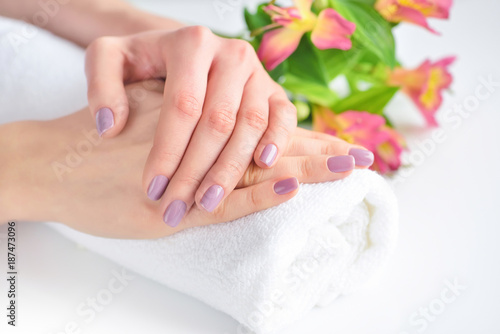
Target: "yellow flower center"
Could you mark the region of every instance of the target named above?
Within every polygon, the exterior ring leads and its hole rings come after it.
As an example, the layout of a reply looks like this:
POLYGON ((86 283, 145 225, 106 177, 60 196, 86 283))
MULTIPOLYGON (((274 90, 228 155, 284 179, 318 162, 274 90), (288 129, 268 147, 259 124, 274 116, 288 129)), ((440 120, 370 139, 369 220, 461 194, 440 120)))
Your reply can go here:
POLYGON ((427 89, 421 96, 420 99, 423 105, 428 109, 432 109, 438 101, 438 92, 442 77, 442 73, 440 68, 434 68, 430 70, 427 89))
POLYGON ((307 13, 307 16, 305 16, 300 19, 296 19, 296 18, 292 19, 292 23, 291 23, 286 27, 294 30, 299 31, 308 32, 313 30, 317 22, 317 17, 314 13, 310 12, 311 13, 307 13))
POLYGON ((425 5, 418 3, 417 3, 413 0, 398 0, 398 3, 402 6, 408 7, 417 10, 423 14, 425 16, 427 16, 433 12, 434 5, 425 5))
POLYGON ((377 148, 377 152, 382 159, 383 160, 387 162, 388 161, 395 156, 396 152, 394 147, 388 142, 382 142, 377 148))

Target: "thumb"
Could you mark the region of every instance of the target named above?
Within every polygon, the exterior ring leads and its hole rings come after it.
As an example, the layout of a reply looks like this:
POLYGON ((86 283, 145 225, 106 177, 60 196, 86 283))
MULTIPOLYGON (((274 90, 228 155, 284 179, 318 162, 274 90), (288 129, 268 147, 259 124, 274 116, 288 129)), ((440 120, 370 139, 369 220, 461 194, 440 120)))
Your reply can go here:
POLYGON ((122 130, 127 122, 129 111, 129 103, 124 86, 124 74, 125 58, 120 39, 111 37, 104 37, 96 40, 87 48, 85 62, 85 71, 87 79, 89 109, 96 123, 96 127, 100 136, 105 137, 113 137, 119 134, 122 130))

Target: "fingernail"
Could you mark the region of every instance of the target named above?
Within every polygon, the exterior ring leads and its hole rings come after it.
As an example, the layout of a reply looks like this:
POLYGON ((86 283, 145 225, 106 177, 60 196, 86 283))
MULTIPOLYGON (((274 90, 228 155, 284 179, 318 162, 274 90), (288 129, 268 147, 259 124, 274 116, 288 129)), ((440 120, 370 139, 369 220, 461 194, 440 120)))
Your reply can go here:
POLYGON ((350 171, 354 169, 355 165, 355 160, 353 156, 347 155, 343 155, 345 156, 338 156, 330 157, 327 161, 327 165, 329 170, 334 173, 338 173, 350 171))
POLYGON ((179 224, 183 217, 186 211, 187 207, 186 203, 180 200, 174 200, 167 208, 164 214, 164 215, 163 219, 166 224, 172 227, 176 227, 179 224))
POLYGON ((355 148, 351 148, 348 154, 354 157, 356 166, 365 167, 371 166, 373 164, 374 160, 374 156, 372 152, 368 150, 355 148))
POLYGON ((114 126, 114 120, 112 111, 108 108, 101 108, 96 114, 96 124, 97 130, 100 136, 105 132, 114 126))
POLYGON ((209 212, 211 212, 215 209, 222 199, 224 195, 224 191, 222 187, 218 185, 212 185, 205 193, 203 197, 200 202, 201 206, 206 210, 209 212))
POLYGON ((278 152, 277 147, 273 144, 268 144, 264 149, 260 157, 260 161, 264 163, 265 165, 270 166, 272 165, 276 157, 278 152))
POLYGON ((148 188, 147 195, 150 199, 155 201, 159 200, 165 191, 168 184, 169 180, 166 176, 160 175, 158 175, 153 178, 148 188))
POLYGON ((297 179, 298 178, 293 177, 292 178, 286 179, 275 183, 274 188, 274 192, 279 195, 282 195, 287 194, 295 190, 299 187, 299 183, 297 179))

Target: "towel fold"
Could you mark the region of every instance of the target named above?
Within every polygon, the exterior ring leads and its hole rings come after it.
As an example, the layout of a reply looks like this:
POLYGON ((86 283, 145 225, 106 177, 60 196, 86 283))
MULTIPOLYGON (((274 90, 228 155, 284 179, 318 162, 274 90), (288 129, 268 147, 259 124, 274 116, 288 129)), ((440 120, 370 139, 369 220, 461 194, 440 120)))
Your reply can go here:
MULTIPOLYGON (((57 224, 51 224, 55 229, 76 242, 140 274, 199 299, 210 305, 231 315, 247 328, 261 334, 279 331, 317 305, 324 306, 340 295, 347 294, 357 289, 371 278, 383 266, 395 245, 397 230, 397 209, 395 197, 387 183, 378 175, 370 171, 356 171, 343 181, 301 186, 299 194, 287 203, 228 223, 190 229, 166 238, 154 240, 125 240, 107 239, 86 235, 57 224)), ((8 37, 9 33, 22 31, 20 23, 0 19, 0 43, 2 59, 0 63, 0 91, 9 93, 1 96, 3 107, 0 122, 39 116, 43 118, 60 116, 80 107, 85 91, 82 67, 83 54, 80 49, 41 30, 38 35, 16 49, 8 37)))
POLYGON ((59 225, 54 226, 63 234, 90 249, 140 274, 199 299, 219 310, 226 312, 248 328, 258 333, 267 333, 279 330, 304 314, 316 305, 326 305, 340 295, 347 294, 357 289, 374 275, 383 265, 394 247, 397 231, 397 214, 395 197, 389 187, 381 177, 370 171, 357 171, 345 180, 320 184, 302 185, 299 194, 288 202, 276 207, 227 223, 190 229, 168 237, 156 240, 125 240, 107 239, 90 236, 59 225))

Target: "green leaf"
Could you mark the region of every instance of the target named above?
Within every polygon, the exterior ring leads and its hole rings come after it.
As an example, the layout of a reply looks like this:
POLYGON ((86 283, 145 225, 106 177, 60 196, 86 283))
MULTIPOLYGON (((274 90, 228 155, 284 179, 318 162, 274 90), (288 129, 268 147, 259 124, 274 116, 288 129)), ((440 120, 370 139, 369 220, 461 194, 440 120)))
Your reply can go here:
POLYGON ((331 0, 334 8, 346 19, 356 24, 356 30, 353 35, 354 40, 360 42, 361 46, 366 48, 374 54, 383 62, 392 68, 396 65, 395 50, 395 43, 390 24, 378 13, 368 1, 360 0, 331 0))
POLYGON ((282 86, 293 94, 300 95, 306 98, 311 102, 325 105, 329 105, 337 100, 336 94, 330 90, 328 86, 331 81, 327 74, 327 71, 322 61, 316 52, 316 48, 312 44, 308 35, 304 35, 296 51, 286 60, 285 71, 283 78, 282 86))
POLYGON ((349 110, 363 111, 367 111, 371 113, 382 115, 384 108, 394 95, 399 89, 398 87, 375 86, 367 90, 356 92, 332 105, 331 104, 331 109, 338 113, 349 110))
POLYGON ((315 49, 317 55, 322 64, 327 76, 328 81, 331 81, 339 75, 345 73, 349 71, 357 64, 364 53, 363 49, 353 48, 351 50, 345 51, 337 49, 331 49, 323 50, 315 49))
POLYGON ((376 0, 350 0, 350 2, 355 2, 368 5, 373 6, 374 6, 376 0))
POLYGON ((263 27, 272 23, 270 16, 266 13, 264 12, 263 8, 267 4, 263 4, 258 7, 256 12, 252 14, 247 8, 245 8, 244 13, 244 15, 245 21, 248 27, 251 32, 258 29, 263 27))
POLYGON ((272 79, 278 83, 280 83, 281 82, 283 77, 286 73, 288 70, 288 63, 289 62, 285 61, 284 62, 278 65, 277 67, 270 71, 268 71, 268 73, 272 79))
POLYGON ((327 87, 330 81, 326 73, 323 63, 315 51, 316 48, 313 46, 308 36, 304 35, 301 40, 297 49, 288 59, 288 73, 297 77, 305 81, 321 85, 327 87))
POLYGON ((313 103, 327 106, 335 103, 338 99, 337 95, 326 86, 318 83, 305 81, 300 77, 288 73, 284 75, 284 80, 282 84, 283 87, 288 90, 295 95, 301 96, 305 97, 308 101, 313 103))

